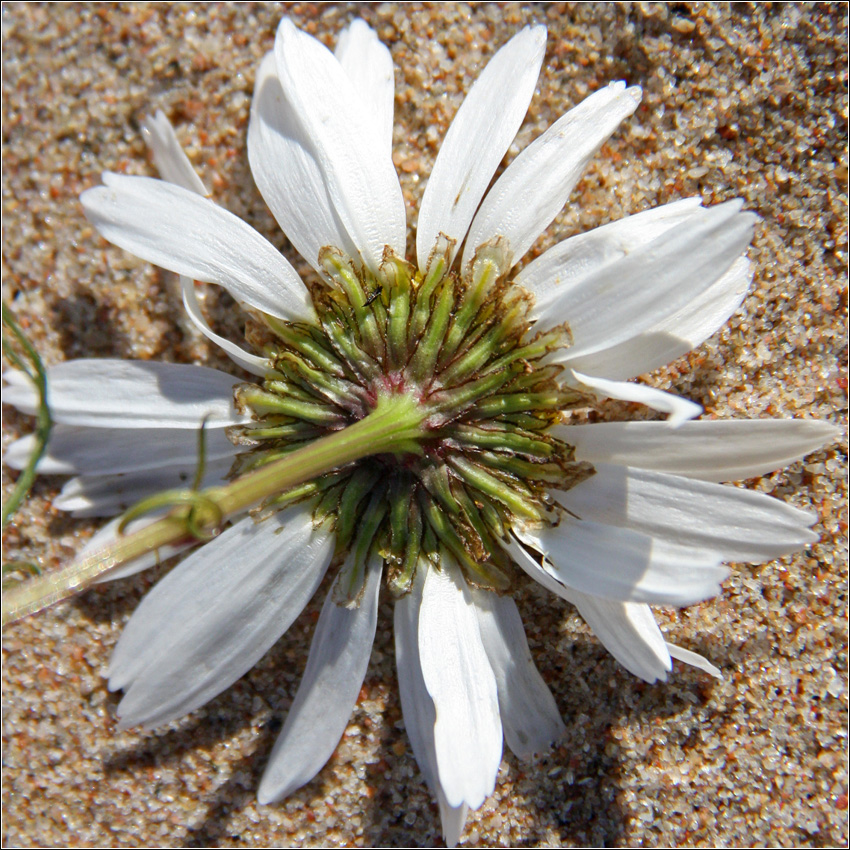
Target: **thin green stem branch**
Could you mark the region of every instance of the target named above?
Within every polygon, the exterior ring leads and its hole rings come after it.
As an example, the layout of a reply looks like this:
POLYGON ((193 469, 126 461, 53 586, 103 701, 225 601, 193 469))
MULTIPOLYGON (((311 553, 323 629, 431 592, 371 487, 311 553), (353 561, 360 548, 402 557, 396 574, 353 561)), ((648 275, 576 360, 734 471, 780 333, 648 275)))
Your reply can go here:
POLYGON ((2 324, 8 328, 23 350, 28 362, 23 361, 13 349, 8 339, 4 335, 3 342, 3 349, 10 361, 29 376, 35 386, 38 396, 36 427, 34 434, 34 445, 25 468, 21 471, 13 492, 2 508, 2 527, 5 528, 9 520, 16 511, 29 491, 37 475, 36 468, 46 449, 52 425, 47 399, 47 389, 46 372, 38 354, 18 325, 9 307, 3 301, 2 306, 2 324))

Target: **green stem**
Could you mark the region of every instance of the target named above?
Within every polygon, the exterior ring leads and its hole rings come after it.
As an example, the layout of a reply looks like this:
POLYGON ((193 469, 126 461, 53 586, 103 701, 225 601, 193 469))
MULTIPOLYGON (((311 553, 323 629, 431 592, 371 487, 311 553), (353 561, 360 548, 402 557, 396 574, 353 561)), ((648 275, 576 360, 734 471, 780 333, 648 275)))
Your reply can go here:
POLYGON ((30 363, 24 363, 13 350, 10 341, 4 336, 3 341, 3 349, 13 364, 26 373, 34 383, 38 396, 38 404, 34 446, 26 465, 20 474, 15 487, 9 499, 2 507, 2 525, 4 529, 28 493, 36 477, 38 462, 45 453, 53 423, 51 418, 47 400, 47 385, 46 372, 38 353, 21 330, 7 304, 2 302, 2 324, 8 327, 23 349, 30 363))
MULTIPOLYGON (((215 506, 222 517, 231 517, 278 493, 370 455, 386 453, 418 453, 418 441, 425 435, 423 406, 412 397, 402 394, 387 394, 379 398, 373 411, 357 423, 315 441, 277 461, 239 478, 226 486, 199 491, 199 495, 215 506)), ((105 572, 162 547, 187 541, 193 537, 187 526, 191 510, 183 504, 162 518, 139 530, 117 538, 114 542, 100 550, 73 562, 56 573, 40 576, 3 594, 2 621, 4 625, 57 603, 84 589, 105 572)), ((212 521, 206 530, 214 530, 212 521)))

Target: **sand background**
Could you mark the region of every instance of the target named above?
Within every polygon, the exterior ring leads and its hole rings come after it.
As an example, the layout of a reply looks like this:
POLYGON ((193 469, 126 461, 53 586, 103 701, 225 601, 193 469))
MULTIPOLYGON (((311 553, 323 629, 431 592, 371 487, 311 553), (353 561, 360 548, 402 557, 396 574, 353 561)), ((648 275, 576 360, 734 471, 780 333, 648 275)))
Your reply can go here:
MULTIPOLYGON (((244 145, 254 73, 283 13, 330 45, 352 17, 363 16, 391 49, 396 65, 396 162, 414 224, 422 189, 449 121, 485 60, 523 25, 540 21, 550 28, 545 65, 526 122, 507 159, 581 98, 613 78, 644 86, 644 104, 605 145, 536 252, 568 235, 665 202, 697 194, 710 204, 740 196, 761 218, 750 255, 756 267, 753 291, 725 330, 690 355, 646 380, 697 400, 711 417, 805 417, 843 423, 846 412, 845 329, 847 245, 847 7, 843 4, 688 5, 456 4, 39 4, 3 4, 3 286, 6 299, 48 363, 81 357, 142 358, 235 368, 185 323, 173 277, 103 242, 84 219, 77 197, 107 170, 155 174, 138 132, 141 117, 163 108, 216 200, 266 234, 299 269, 305 267, 276 228, 250 177, 244 145)), ((820 542, 792 558, 761 566, 737 566, 721 597, 683 612, 659 611, 668 639, 707 655, 725 672, 721 683, 676 663, 670 682, 647 686, 617 666, 568 605, 531 586, 519 595, 533 655, 556 696, 569 730, 561 746, 532 766, 505 754, 495 794, 471 818, 463 842, 470 846, 844 846, 847 840, 846 454, 834 445, 791 467, 748 484, 820 514, 820 542)), ((389 600, 384 600, 371 664, 351 723, 329 764, 315 780, 278 806, 258 808, 254 791, 304 666, 321 594, 254 671, 203 709, 163 730, 118 732, 104 678, 111 650, 133 609, 164 568, 80 596, 4 631, 3 838, 8 847, 439 846, 439 819, 405 737, 395 679, 389 600)), ((73 556, 99 523, 69 519, 50 505, 64 479, 44 477, 5 535, 5 558, 24 556, 53 569, 73 556)), ((236 340, 241 332, 240 315, 212 288, 205 309, 236 340)), ((4 444, 30 429, 30 420, 4 407, 4 444)))

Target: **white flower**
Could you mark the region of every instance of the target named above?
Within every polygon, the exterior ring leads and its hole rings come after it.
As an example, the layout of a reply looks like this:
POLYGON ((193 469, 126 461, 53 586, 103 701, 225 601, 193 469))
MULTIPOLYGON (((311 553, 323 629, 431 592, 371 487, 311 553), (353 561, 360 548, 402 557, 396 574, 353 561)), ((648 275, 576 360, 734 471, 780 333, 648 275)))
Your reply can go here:
MULTIPOLYGON (((815 517, 758 493, 719 484, 778 468, 818 448, 835 434, 825 423, 787 420, 692 421, 702 410, 690 402, 628 380, 677 358, 713 334, 739 306, 752 279, 745 253, 755 218, 735 202, 704 210, 697 199, 685 199, 565 240, 521 268, 513 281, 534 296, 527 313, 536 335, 568 323, 572 344, 547 353, 540 363, 560 364, 571 388, 581 393, 641 403, 670 415, 668 421, 554 425, 545 437, 575 448, 575 469, 591 463, 596 474, 549 488, 560 509, 557 518, 513 515, 498 541, 522 570, 576 607, 608 649, 627 669, 649 682, 666 678, 674 657, 719 676, 706 659, 665 642, 648 605, 687 605, 715 595, 727 573, 721 561, 767 561, 812 543, 815 517)), ((284 19, 258 73, 248 135, 249 160, 256 183, 290 242, 327 282, 327 247, 338 249, 367 280, 386 286, 387 261, 405 256, 407 227, 403 198, 391 159, 393 71, 389 52, 366 25, 356 20, 342 36, 335 55, 284 19)), ((546 749, 564 730, 554 699, 531 661, 518 611, 511 598, 474 585, 444 545, 440 569, 424 558, 395 605, 396 654, 405 725, 423 775, 439 802, 446 840, 457 843, 466 818, 493 790, 504 740, 521 759, 546 749)), ((335 537, 315 519, 313 502, 300 502, 258 522, 247 516, 187 557, 149 593, 129 622, 110 664, 110 688, 126 691, 118 710, 123 725, 166 723, 201 706, 248 671, 293 622, 319 586, 334 556, 335 537)), ((518 263, 566 202, 589 159, 640 102, 640 90, 616 82, 588 97, 524 150, 486 191, 530 104, 545 50, 545 30, 525 28, 491 59, 456 114, 426 187, 417 224, 416 267, 425 275, 442 256, 468 281, 478 258, 491 251, 501 276, 518 263)), ((233 376, 196 366, 93 360, 62 363, 48 371, 50 405, 57 426, 40 472, 74 474, 54 504, 77 515, 116 515, 136 500, 191 478, 196 464, 196 429, 206 419, 208 485, 224 482, 241 447, 230 441, 226 428, 251 428, 252 416, 236 409, 233 376)), ((267 354, 246 352, 210 330, 195 300, 193 279, 221 285, 246 307, 281 323, 316 323, 315 302, 287 261, 252 228, 211 201, 161 114, 145 128, 164 181, 111 174, 82 197, 86 214, 109 241, 182 276, 185 306, 196 325, 247 371, 263 377, 276 365, 267 354)), ((339 742, 364 677, 374 637, 384 560, 375 547, 342 549, 342 570, 321 611, 305 673, 259 788, 260 802, 278 801, 316 776, 339 742), (356 605, 339 605, 334 594, 359 560, 364 571, 356 605)), ((22 375, 10 373, 4 400, 32 414, 36 396, 22 375)), ((32 443, 26 437, 11 446, 5 462, 23 467, 32 443)), ((116 520, 92 540, 93 549, 116 536, 116 520)), ((153 555, 118 571, 126 575, 153 564, 153 555)), ((453 473, 464 481, 463 457, 453 473)))

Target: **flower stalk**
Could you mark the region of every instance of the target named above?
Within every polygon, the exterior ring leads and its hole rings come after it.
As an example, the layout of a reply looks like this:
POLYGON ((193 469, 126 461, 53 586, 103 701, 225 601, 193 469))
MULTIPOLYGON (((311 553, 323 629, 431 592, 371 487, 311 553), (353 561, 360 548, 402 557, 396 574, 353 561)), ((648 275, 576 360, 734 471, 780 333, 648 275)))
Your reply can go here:
POLYGON ((216 532, 223 521, 277 494, 373 454, 420 453, 418 441, 425 435, 425 422, 428 412, 408 393, 387 393, 379 396, 373 410, 364 418, 345 428, 318 439, 280 459, 239 477, 228 485, 198 491, 187 505, 183 494, 176 494, 173 502, 180 502, 167 515, 138 530, 119 537, 110 545, 72 562, 57 572, 37 577, 5 592, 2 604, 2 625, 6 624, 47 608, 83 590, 106 572, 166 546, 179 544, 198 536, 216 532))

